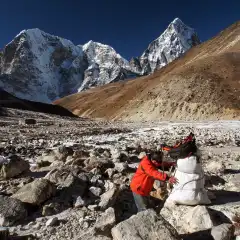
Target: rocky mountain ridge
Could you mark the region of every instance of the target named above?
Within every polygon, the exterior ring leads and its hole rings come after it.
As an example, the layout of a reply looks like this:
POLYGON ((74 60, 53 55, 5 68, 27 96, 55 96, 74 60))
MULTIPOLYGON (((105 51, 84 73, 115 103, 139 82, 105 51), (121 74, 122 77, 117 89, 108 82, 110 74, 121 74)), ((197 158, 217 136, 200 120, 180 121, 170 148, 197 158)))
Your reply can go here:
POLYGON ((79 45, 75 46, 71 41, 44 32, 39 29, 31 29, 20 32, 10 43, 6 45, 3 51, 0 55, 0 87, 19 98, 41 102, 49 103, 59 98, 97 86, 105 85, 105 84, 122 80, 135 78, 139 76, 149 74, 181 56, 189 49, 193 46, 199 43, 197 36, 193 29, 188 27, 179 19, 175 19, 160 37, 150 44, 148 48, 140 58, 134 58, 129 62, 121 56, 110 46, 95 42, 90 41, 84 45, 79 45))

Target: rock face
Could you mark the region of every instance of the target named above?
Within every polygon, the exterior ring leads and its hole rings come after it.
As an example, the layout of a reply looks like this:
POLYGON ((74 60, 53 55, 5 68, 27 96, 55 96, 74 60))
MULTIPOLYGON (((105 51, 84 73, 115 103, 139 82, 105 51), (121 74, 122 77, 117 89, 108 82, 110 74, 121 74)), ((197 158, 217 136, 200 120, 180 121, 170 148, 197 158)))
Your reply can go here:
POLYGON ((5 47, 2 56, 0 66, 1 75, 0 76, 0 87, 18 97, 29 100, 48 103, 57 98, 76 92, 82 81, 84 76, 84 72, 87 67, 87 63, 82 51, 82 47, 73 45, 71 41, 48 34, 38 29, 29 29, 21 32, 5 47))
POLYGON ((140 239, 151 240, 175 240, 180 239, 175 229, 165 220, 160 216, 159 216, 152 210, 148 210, 139 213, 131 218, 120 223, 112 229, 112 235, 114 240, 136 240, 140 239))
POLYGON ((148 48, 140 58, 134 58, 129 62, 118 54, 112 47, 96 42, 90 41, 84 45, 79 45, 75 46, 71 41, 46 33, 38 29, 31 29, 20 32, 4 49, 0 57, 0 88, 20 98, 35 101, 49 103, 57 99, 70 94, 85 90, 92 87, 99 86, 109 83, 132 78, 153 72, 156 69, 164 66, 170 62, 184 54, 190 48, 199 43, 199 41, 193 29, 186 26, 179 19, 175 19, 161 36, 150 44, 148 48))
POLYGON ((177 17, 168 27, 160 37, 153 41, 139 58, 135 58, 131 60, 131 64, 135 70, 140 72, 145 75, 150 73, 166 65, 171 62, 175 59, 181 56, 188 50, 192 47, 201 43, 195 31, 191 28, 187 26, 177 17))
POLYGON ((45 179, 37 179, 32 182, 27 184, 17 191, 12 197, 26 203, 29 203, 34 205, 38 205, 38 207, 42 203, 47 200, 55 194, 56 188, 51 182, 45 179))
POLYGON ((23 203, 20 201, 19 200, 0 195, 0 226, 10 226, 19 221, 20 220, 21 220, 28 216, 26 215, 28 214, 26 208, 25 208, 23 203))
POLYGON ((0 161, 0 180, 3 179, 8 179, 17 176, 22 173, 28 170, 29 170, 29 163, 23 160, 18 156, 13 156, 9 158, 2 159, 2 161, 0 161))
POLYGON ((218 226, 212 228, 211 233, 212 236, 214 240, 229 240, 233 239, 234 235, 234 228, 232 224, 222 224, 218 226))
POLYGON ((114 82, 130 78, 134 78, 140 75, 133 71, 132 72, 129 62, 123 58, 110 46, 95 42, 90 41, 83 46, 83 50, 87 57, 88 63, 88 67, 84 75, 84 80, 79 90, 80 91, 96 86, 103 85, 112 82, 114 82))
POLYGON ((183 225, 183 229, 184 228, 186 232, 190 232, 190 233, 204 230, 209 229, 213 227, 213 223, 210 215, 206 207, 204 206, 197 206, 195 207, 187 212, 187 213, 184 217, 185 221, 183 225))
POLYGON ((114 225, 116 222, 116 218, 114 208, 108 208, 101 217, 97 219, 95 226, 96 229, 101 232, 109 231, 114 225))

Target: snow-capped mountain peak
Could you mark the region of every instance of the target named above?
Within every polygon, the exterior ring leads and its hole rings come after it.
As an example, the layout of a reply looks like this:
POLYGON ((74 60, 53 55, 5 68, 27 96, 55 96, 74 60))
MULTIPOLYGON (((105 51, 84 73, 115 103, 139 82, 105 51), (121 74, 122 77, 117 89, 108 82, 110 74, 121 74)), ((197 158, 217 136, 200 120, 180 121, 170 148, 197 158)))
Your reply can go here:
POLYGON ((93 87, 152 73, 154 71, 164 66, 175 59, 181 56, 189 49, 200 42, 194 30, 186 25, 177 17, 159 37, 152 42, 140 57, 134 58, 129 62, 114 50, 111 46, 92 41, 92 40, 83 45, 75 45, 69 40, 49 34, 37 28, 25 30, 21 31, 4 49, 0 54, 0 87, 19 98, 48 103, 67 95, 93 87))
POLYGON ((136 60, 134 63, 136 68, 141 69, 142 74, 148 74, 166 65, 175 59, 181 56, 188 50, 192 47, 200 43, 200 41, 197 36, 196 32, 191 28, 184 24, 179 18, 175 18, 169 25, 165 31, 156 39, 151 43, 150 43, 148 47, 144 52, 139 59, 139 66, 136 66, 136 60))

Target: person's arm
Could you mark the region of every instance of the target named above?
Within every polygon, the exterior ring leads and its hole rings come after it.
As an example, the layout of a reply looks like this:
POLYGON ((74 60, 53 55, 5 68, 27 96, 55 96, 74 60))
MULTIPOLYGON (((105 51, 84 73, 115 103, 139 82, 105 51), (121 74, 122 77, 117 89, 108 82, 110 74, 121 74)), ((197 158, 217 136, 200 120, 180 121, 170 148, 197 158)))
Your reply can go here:
POLYGON ((145 160, 141 162, 141 168, 143 172, 144 172, 151 177, 157 180, 164 181, 168 180, 169 178, 166 173, 159 172, 153 165, 149 160, 145 160))

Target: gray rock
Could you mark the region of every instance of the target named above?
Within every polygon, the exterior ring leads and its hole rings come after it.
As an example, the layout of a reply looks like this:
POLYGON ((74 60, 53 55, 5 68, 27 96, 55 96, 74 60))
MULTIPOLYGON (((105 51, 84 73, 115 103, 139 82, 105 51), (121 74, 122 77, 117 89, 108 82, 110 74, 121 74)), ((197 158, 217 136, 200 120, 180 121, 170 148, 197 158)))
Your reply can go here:
POLYGON ((88 181, 88 177, 82 177, 85 175, 78 176, 70 169, 58 168, 60 169, 55 169, 49 172, 45 177, 45 178, 59 186, 62 189, 61 198, 63 198, 71 200, 72 196, 83 196, 84 193, 86 189, 88 181))
POLYGON ((46 179, 37 179, 32 182, 27 184, 17 191, 12 197, 26 203, 29 203, 35 205, 40 205, 44 202, 50 198, 55 195, 56 189, 55 185, 46 179))
POLYGON ((99 197, 101 195, 102 191, 102 189, 97 187, 90 187, 89 191, 95 196, 99 197))
POLYGON ((114 240, 138 240, 142 239, 147 240, 175 240, 180 239, 176 230, 162 217, 152 210, 147 210, 137 214, 126 220, 120 223, 112 229, 112 235, 114 240))
POLYGON ((89 205, 88 208, 89 210, 94 211, 98 208, 98 205, 89 205))
POLYGON ((103 194, 101 195, 101 199, 99 205, 99 207, 103 210, 107 209, 109 207, 113 206, 119 193, 119 191, 116 185, 112 185, 114 186, 109 190, 103 194))
POLYGON ((97 235, 95 231, 95 229, 91 229, 86 232, 75 238, 73 239, 76 240, 111 240, 113 239, 103 235, 97 235))
POLYGON ((119 163, 115 163, 114 165, 114 168, 117 172, 122 173, 128 169, 128 164, 126 163, 121 163, 123 162, 119 163))
POLYGON ((114 209, 112 208, 108 208, 104 213, 104 214, 99 217, 96 222, 95 227, 99 232, 109 232, 112 227, 113 227, 116 222, 116 218, 114 209))
POLYGON ((24 172, 28 170, 29 170, 29 163, 25 161, 19 157, 15 155, 12 155, 7 161, 1 162, 0 163, 0 180, 8 179, 19 175, 24 172))
POLYGON ((111 168, 108 169, 104 172, 107 173, 108 177, 111 178, 112 178, 112 177, 114 174, 115 173, 115 169, 111 168))
POLYGON ((231 224, 221 224, 221 225, 213 227, 211 231, 211 234, 214 240, 229 240, 233 239, 234 235, 234 226, 231 224))
POLYGON ((58 222, 58 218, 56 217, 52 218, 50 218, 46 223, 47 228, 49 226, 53 226, 57 224, 58 222))
MULTIPOLYGON (((65 204, 61 202, 57 202, 55 201, 53 202, 52 202, 43 206, 42 211, 42 215, 45 216, 49 216, 57 214, 61 212, 66 209, 66 207, 67 203, 65 204)), ((70 207, 70 203, 69 205, 67 207, 70 207)))
POLYGON ((16 199, 10 198, 9 197, 0 195, 0 226, 10 226, 19 221, 27 217, 28 214, 26 209, 23 203, 20 201, 16 199))
POLYGON ((109 168, 113 168, 114 166, 112 162, 108 159, 103 158, 91 157, 87 164, 86 165, 86 170, 90 171, 95 168, 96 168, 100 169, 102 173, 107 169, 109 168))
POLYGON ((74 207, 79 208, 77 207, 82 207, 87 205, 87 202, 80 196, 78 196, 74 204, 74 207))
POLYGON ((182 225, 186 232, 187 232, 191 233, 208 229, 211 229, 213 226, 214 225, 211 217, 208 211, 208 208, 204 206, 200 206, 200 205, 191 209, 184 215, 183 220, 183 225, 182 225))

